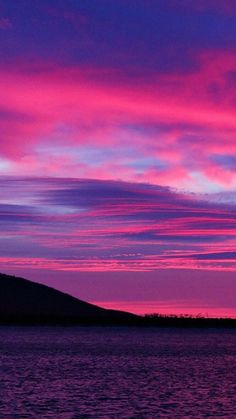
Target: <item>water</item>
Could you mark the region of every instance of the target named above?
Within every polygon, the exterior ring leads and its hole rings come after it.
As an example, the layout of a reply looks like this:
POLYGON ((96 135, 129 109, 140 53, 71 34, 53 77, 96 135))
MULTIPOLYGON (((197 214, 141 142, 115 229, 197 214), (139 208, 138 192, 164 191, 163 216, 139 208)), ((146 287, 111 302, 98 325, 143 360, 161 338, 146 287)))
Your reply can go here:
POLYGON ((198 418, 213 417, 236 418, 236 331, 218 330, 196 330, 114 328, 102 327, 92 328, 26 328, 0 327, 0 418, 145 418, 198 418))

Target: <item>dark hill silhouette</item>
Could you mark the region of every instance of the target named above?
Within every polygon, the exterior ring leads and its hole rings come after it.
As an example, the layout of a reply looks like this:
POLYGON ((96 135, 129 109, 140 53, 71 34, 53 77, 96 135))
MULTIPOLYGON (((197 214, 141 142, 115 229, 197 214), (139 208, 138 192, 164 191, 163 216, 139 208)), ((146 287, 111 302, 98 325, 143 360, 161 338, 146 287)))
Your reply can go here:
POLYGON ((42 284, 35 283, 25 279, 4 274, 0 274, 0 324, 11 325, 15 324, 22 325, 106 325, 125 325, 160 327, 166 327, 205 328, 212 327, 216 328, 227 327, 236 327, 236 319, 218 318, 209 318, 185 316, 166 316, 158 314, 154 314, 143 316, 136 315, 126 312, 114 310, 108 310, 83 301, 42 284))
POLYGON ((127 323, 132 322, 139 317, 129 313, 120 311, 104 309, 92 304, 83 301, 42 284, 35 283, 25 279, 4 274, 0 274, 0 323, 4 324, 15 323, 19 324, 70 323, 127 323))

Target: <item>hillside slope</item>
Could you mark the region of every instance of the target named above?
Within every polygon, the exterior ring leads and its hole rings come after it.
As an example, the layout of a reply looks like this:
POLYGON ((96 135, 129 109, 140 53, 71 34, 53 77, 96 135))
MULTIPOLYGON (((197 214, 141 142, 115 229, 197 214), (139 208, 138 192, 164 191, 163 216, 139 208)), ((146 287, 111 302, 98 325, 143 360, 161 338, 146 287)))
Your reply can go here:
POLYGON ((0 274, 0 323, 4 324, 15 323, 25 324, 44 323, 108 323, 126 323, 134 320, 139 317, 129 313, 113 310, 107 310, 80 300, 49 287, 41 284, 35 283, 25 279, 3 274, 0 274))

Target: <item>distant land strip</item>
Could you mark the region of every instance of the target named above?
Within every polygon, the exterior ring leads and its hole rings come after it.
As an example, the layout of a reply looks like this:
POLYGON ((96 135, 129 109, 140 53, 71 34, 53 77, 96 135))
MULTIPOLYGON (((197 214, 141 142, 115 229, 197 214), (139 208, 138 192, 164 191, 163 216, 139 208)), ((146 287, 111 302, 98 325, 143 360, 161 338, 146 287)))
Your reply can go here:
POLYGON ((230 318, 211 318, 198 316, 174 315, 149 314, 142 316, 122 311, 106 309, 97 306, 83 301, 45 285, 40 284, 21 278, 4 274, 0 274, 0 325, 15 325, 34 326, 38 325, 77 326, 81 325, 86 326, 124 326, 147 327, 165 327, 188 328, 236 328, 236 319, 230 318))

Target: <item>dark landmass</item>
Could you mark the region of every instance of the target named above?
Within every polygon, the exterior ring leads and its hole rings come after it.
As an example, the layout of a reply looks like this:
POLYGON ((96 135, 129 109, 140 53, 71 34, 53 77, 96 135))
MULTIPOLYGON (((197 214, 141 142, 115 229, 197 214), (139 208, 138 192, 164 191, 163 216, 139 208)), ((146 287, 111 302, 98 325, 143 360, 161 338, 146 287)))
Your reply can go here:
POLYGON ((50 287, 21 278, 2 274, 0 274, 0 324, 96 324, 129 324, 134 322, 139 317, 130 313, 114 310, 107 310, 80 300, 50 287))
POLYGON ((177 316, 175 315, 171 315, 167 316, 158 314, 153 314, 144 316, 145 325, 152 326, 166 327, 193 328, 236 328, 236 319, 230 318, 214 318, 197 316, 195 317, 187 315, 181 315, 177 316))
POLYGON ((22 278, 0 274, 0 325, 111 325, 157 327, 185 327, 189 328, 196 327, 202 328, 217 327, 236 328, 236 319, 222 318, 211 318, 184 316, 165 316, 157 314, 142 316, 135 315, 131 313, 115 310, 108 310, 80 300, 76 298, 44 285, 32 282, 22 278))

